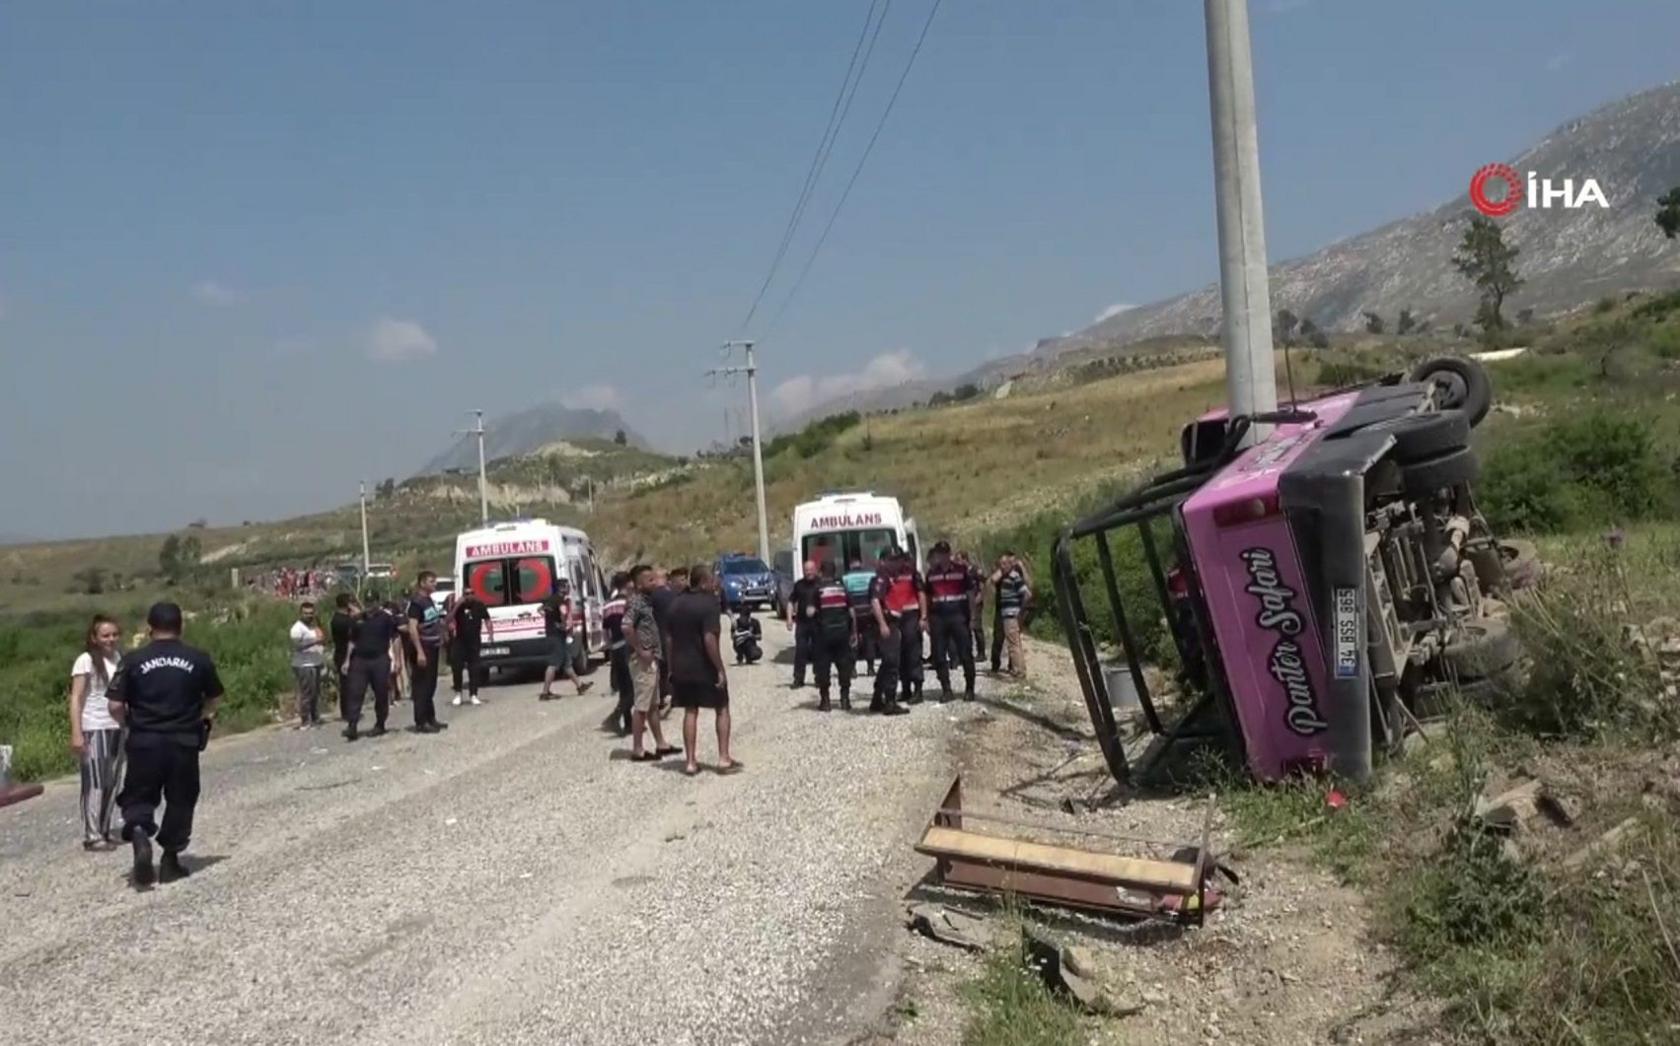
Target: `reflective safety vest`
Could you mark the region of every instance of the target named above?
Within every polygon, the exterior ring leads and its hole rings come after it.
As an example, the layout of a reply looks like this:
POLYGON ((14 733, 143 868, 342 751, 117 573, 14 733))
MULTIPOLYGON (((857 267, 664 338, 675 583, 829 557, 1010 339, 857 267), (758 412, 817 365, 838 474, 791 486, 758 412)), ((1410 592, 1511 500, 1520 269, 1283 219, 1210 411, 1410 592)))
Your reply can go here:
POLYGON ((851 600, 845 585, 837 580, 821 582, 817 592, 817 622, 824 632, 835 633, 849 633, 852 615, 851 600))
POLYGON ((970 574, 966 569, 954 563, 950 563, 945 566, 930 571, 926 578, 931 609, 947 611, 956 610, 967 610, 970 600, 970 574))
POLYGON ((919 611, 919 593, 923 587, 920 576, 914 572, 879 579, 878 590, 883 609, 889 616, 900 616, 910 611, 919 611))
POLYGON ((603 628, 609 637, 608 649, 615 650, 625 645, 625 641, 622 630, 622 620, 627 608, 627 601, 622 597, 616 597, 603 604, 601 611, 603 628))

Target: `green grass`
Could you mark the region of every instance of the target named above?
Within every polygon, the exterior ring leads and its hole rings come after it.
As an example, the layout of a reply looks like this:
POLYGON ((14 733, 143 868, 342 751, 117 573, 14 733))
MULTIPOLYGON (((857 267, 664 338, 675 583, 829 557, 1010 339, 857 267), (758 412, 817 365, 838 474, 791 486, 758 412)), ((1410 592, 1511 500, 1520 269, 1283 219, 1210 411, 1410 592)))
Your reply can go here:
MULTIPOLYGON (((90 614, 76 609, 0 619, 0 742, 14 745, 14 772, 21 780, 37 780, 73 771, 76 763, 69 749, 68 690, 70 665, 81 649, 90 614)), ((188 622, 185 640, 206 650, 215 658, 226 693, 218 718, 218 730, 223 733, 239 732, 272 721, 279 697, 292 691, 286 630, 296 617, 292 606, 269 600, 253 600, 219 607, 199 602, 197 616, 188 622)), ((111 601, 108 606, 130 636, 136 632, 145 610, 139 603, 111 601)))
POLYGON ((1030 969, 1017 922, 1006 935, 1013 943, 986 956, 981 975, 964 987, 963 993, 970 1006, 970 1017, 963 1036, 964 1046, 1072 1046, 1086 1041, 1078 1012, 1068 1003, 1052 994, 1037 971, 1030 969))

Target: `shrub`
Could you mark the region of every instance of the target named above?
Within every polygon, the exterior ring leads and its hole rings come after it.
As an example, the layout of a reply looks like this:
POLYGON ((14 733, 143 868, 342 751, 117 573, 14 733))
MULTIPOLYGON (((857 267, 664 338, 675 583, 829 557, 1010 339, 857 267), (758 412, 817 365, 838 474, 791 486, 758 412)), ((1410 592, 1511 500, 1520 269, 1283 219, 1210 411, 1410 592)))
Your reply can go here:
POLYGON ((1545 894, 1539 877, 1506 856, 1497 839, 1476 828, 1460 826, 1450 833, 1442 850, 1416 877, 1405 900, 1404 922, 1398 941, 1414 962, 1435 963, 1460 948, 1498 945, 1500 951, 1521 950, 1539 937, 1545 894))
POLYGON ((797 433, 780 435, 765 443, 764 453, 767 458, 772 458, 788 452, 802 459, 812 458, 823 452, 842 434, 861 423, 861 415, 856 411, 849 411, 820 419, 809 424, 797 433))
POLYGON ((1651 298, 1635 306, 1632 313, 1636 318, 1661 320, 1672 313, 1680 312, 1680 288, 1651 298))
POLYGON ((1646 519, 1671 502, 1673 486, 1651 434, 1652 421, 1639 415, 1595 409, 1560 420, 1544 430, 1532 430, 1496 448, 1489 457, 1484 477, 1478 488, 1484 510, 1500 529, 1517 532, 1542 533, 1604 522, 1646 519))
POLYGON ((1644 738, 1680 736, 1680 706, 1661 698, 1664 682, 1649 652, 1630 642, 1629 607, 1635 604, 1618 551, 1608 545, 1592 550, 1580 549, 1566 574, 1553 574, 1538 591, 1530 592, 1513 605, 1513 622, 1533 663, 1525 677, 1498 687, 1492 699, 1494 712, 1510 727, 1543 738, 1596 739, 1624 732, 1644 738))

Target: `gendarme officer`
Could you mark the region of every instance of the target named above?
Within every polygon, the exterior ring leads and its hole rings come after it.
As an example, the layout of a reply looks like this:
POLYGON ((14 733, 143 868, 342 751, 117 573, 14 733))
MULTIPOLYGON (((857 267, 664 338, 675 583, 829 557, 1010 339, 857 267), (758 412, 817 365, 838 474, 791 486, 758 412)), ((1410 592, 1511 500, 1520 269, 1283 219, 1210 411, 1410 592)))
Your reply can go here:
POLYGON ((183 614, 177 603, 161 602, 151 606, 147 619, 150 642, 124 656, 108 690, 110 712, 127 729, 125 782, 117 800, 124 822, 122 836, 133 845, 133 880, 138 887, 154 883, 153 837, 163 851, 161 870, 166 881, 185 877, 189 873, 178 858, 190 840, 195 807, 200 791, 199 754, 207 744, 215 709, 224 691, 210 656, 182 642, 183 614), (155 815, 160 802, 165 807, 160 827, 155 815))

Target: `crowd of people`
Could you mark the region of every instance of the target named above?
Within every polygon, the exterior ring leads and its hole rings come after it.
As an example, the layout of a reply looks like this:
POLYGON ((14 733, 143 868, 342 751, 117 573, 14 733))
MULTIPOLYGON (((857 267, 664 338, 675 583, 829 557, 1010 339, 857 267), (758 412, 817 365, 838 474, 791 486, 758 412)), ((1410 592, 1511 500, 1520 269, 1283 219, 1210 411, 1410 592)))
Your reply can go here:
POLYGON ((870 711, 894 716, 923 701, 925 666, 931 663, 941 688, 940 701, 954 700, 952 671, 962 668, 965 701, 975 697, 976 665, 985 646, 985 609, 989 593, 994 614, 990 667, 994 674, 1001 672, 1006 648, 1010 676, 1025 679, 1026 665, 1020 630, 1031 605, 1030 575, 1023 560, 1010 550, 1002 553, 988 576, 967 552, 953 552, 947 541, 932 547, 926 574, 919 572, 909 551, 885 549, 872 572, 854 560, 843 575, 835 560, 807 561, 786 605, 786 625, 795 635, 793 687, 804 687, 807 666, 812 667, 819 692, 819 711, 831 710, 832 684, 837 682, 842 710, 851 709, 850 692, 857 661, 863 660, 874 680, 870 711))
MULTIPOLYGON (((898 716, 923 700, 924 665, 931 662, 944 700, 954 700, 953 672, 961 668, 964 700, 975 698, 976 666, 987 647, 983 624, 988 599, 992 608, 991 668, 1024 679, 1026 668, 1020 635, 1031 601, 1031 578, 1021 558, 1005 552, 988 575, 967 555, 942 542, 933 547, 925 576, 904 549, 883 550, 873 571, 854 561, 844 573, 834 560, 808 562, 787 603, 784 621, 794 637, 793 689, 803 688, 810 668, 825 713, 837 688, 840 709, 850 710, 856 663, 863 661, 873 679, 870 712, 898 716)), ((134 880, 142 885, 189 874, 178 857, 190 838, 199 785, 197 758, 210 736, 222 686, 209 656, 184 644, 182 611, 173 603, 157 603, 148 614, 145 644, 122 655, 120 624, 105 616, 95 616, 70 673, 71 744, 80 761, 83 844, 89 850, 115 848, 114 814, 121 812, 120 838, 134 848, 134 880), (153 865, 153 842, 163 849, 161 865, 153 865)), ((450 663, 454 706, 483 704, 483 645, 495 640, 495 621, 484 601, 468 590, 436 599, 437 574, 422 570, 407 600, 367 602, 342 590, 325 625, 312 598, 302 597, 288 636, 299 730, 322 727, 322 706, 335 694, 346 742, 387 733, 393 702, 409 701, 416 734, 433 735, 449 728, 436 714, 441 664, 450 663), (373 696, 373 727, 361 732, 368 692, 373 696)), ((699 774, 698 732, 702 711, 713 712, 719 774, 738 774, 744 767, 731 753, 732 719, 721 626, 725 609, 718 579, 706 564, 668 570, 641 563, 615 576, 601 616, 615 706, 603 725, 629 740, 629 759, 648 763, 683 754, 685 774, 699 774), (681 746, 671 744, 662 724, 672 709, 683 710, 681 746)), ((540 701, 556 700, 555 682, 564 677, 581 696, 592 686, 575 673, 581 616, 564 577, 540 606, 548 646, 540 701)), ((762 658, 762 626, 745 609, 731 620, 731 645, 737 666, 762 658)))

